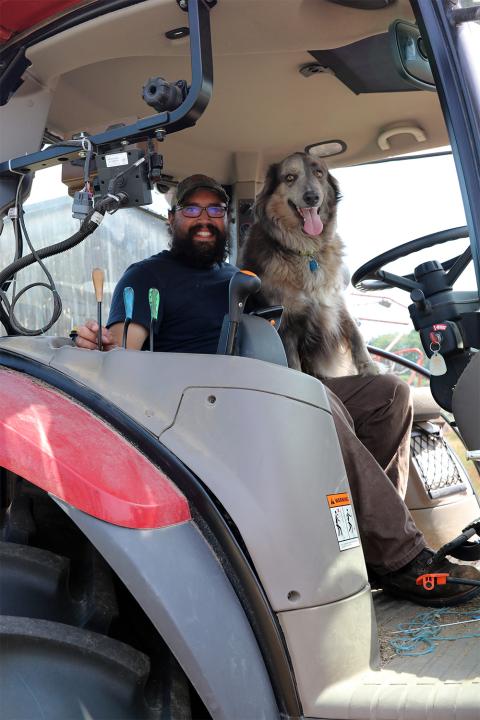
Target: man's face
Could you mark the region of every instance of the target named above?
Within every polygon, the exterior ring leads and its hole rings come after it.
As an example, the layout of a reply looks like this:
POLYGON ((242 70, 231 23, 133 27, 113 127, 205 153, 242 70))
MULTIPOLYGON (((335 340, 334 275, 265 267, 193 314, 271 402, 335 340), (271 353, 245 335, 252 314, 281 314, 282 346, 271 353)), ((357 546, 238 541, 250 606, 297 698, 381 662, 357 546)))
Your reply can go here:
MULTIPOLYGON (((204 209, 199 217, 193 218, 184 216, 179 208, 173 213, 169 212, 169 220, 172 233, 171 250, 173 255, 179 257, 185 262, 193 267, 208 268, 215 264, 224 261, 226 254, 227 235, 226 231, 227 215, 222 218, 211 218, 204 209)), ((181 206, 192 205, 203 207, 225 205, 225 201, 213 191, 200 188, 187 195, 182 201, 181 206)))

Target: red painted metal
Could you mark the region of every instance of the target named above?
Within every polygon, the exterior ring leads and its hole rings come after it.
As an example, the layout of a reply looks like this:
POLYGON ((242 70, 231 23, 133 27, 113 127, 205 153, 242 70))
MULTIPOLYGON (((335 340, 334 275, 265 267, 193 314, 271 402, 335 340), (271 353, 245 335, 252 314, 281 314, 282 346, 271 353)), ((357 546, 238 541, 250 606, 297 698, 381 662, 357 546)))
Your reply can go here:
POLYGON ((27 376, 5 369, 0 369, 0 465, 17 474, 76 508, 109 523, 131 528, 159 528, 191 520, 188 502, 167 477, 113 429, 85 409, 54 390, 27 376))
POLYGON ((64 10, 76 5, 85 4, 85 0, 0 0, 0 41, 6 42, 15 34, 30 28, 56 15, 61 15, 64 10))

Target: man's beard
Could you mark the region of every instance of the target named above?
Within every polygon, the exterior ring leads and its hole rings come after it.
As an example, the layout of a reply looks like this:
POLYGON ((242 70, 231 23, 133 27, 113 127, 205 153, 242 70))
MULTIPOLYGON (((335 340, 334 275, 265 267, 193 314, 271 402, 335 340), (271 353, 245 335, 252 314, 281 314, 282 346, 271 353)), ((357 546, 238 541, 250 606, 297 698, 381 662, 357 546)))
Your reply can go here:
POLYGON ((191 267, 203 269, 211 268, 214 264, 223 262, 226 258, 228 250, 227 247, 227 237, 226 232, 219 229, 215 225, 202 223, 191 227, 186 233, 179 232, 177 228, 173 228, 173 232, 171 242, 171 253, 172 255, 191 267), (213 241, 194 241, 194 236, 200 229, 208 229, 214 237, 213 241))

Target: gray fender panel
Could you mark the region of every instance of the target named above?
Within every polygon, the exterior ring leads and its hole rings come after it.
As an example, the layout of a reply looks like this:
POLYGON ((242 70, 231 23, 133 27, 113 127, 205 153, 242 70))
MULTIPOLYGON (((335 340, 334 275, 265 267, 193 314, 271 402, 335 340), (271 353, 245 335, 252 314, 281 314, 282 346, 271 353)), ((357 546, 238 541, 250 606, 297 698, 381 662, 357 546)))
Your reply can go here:
POLYGON ((221 566, 195 524, 190 522, 161 529, 134 530, 105 523, 57 500, 59 504, 91 541, 136 598, 178 660, 214 719, 235 720, 280 718, 265 665, 252 630, 241 605, 221 566))

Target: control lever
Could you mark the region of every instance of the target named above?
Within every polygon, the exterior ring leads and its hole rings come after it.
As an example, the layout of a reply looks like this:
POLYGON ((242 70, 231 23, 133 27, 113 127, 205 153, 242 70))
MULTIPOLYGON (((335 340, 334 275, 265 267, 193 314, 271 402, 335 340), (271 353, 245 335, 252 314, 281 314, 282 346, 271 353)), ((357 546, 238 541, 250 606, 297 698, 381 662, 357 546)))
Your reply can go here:
POLYGON ((125 318, 123 331, 122 346, 125 350, 127 346, 127 341, 128 329, 133 316, 134 296, 134 291, 132 287, 125 287, 123 293, 123 297, 125 313, 125 318))
POLYGON ((104 275, 104 271, 100 268, 94 268, 92 272, 92 279, 94 287, 97 304, 98 341, 97 342, 99 351, 102 351, 102 303, 103 299, 104 275))
POLYGON ((480 558, 480 540, 472 538, 476 535, 480 538, 480 517, 468 524, 458 536, 438 549, 430 561, 433 564, 440 562, 448 555, 464 561, 478 561, 480 558))
POLYGON ((150 320, 149 343, 149 349, 152 353, 154 349, 154 328, 156 323, 158 319, 158 314, 159 308, 160 296, 159 292, 157 288, 150 288, 148 296, 149 300, 150 312, 150 320))
POLYGON ((417 309, 422 312, 429 313, 431 312, 431 305, 430 301, 426 299, 424 293, 421 289, 417 288, 412 290, 410 294, 410 298, 414 303, 417 309))
POLYGON ((228 325, 228 331, 225 355, 235 355, 236 343, 239 323, 244 310, 246 301, 250 295, 259 292, 261 285, 261 279, 254 273, 247 270, 241 270, 231 277, 229 285, 229 302, 228 325))

